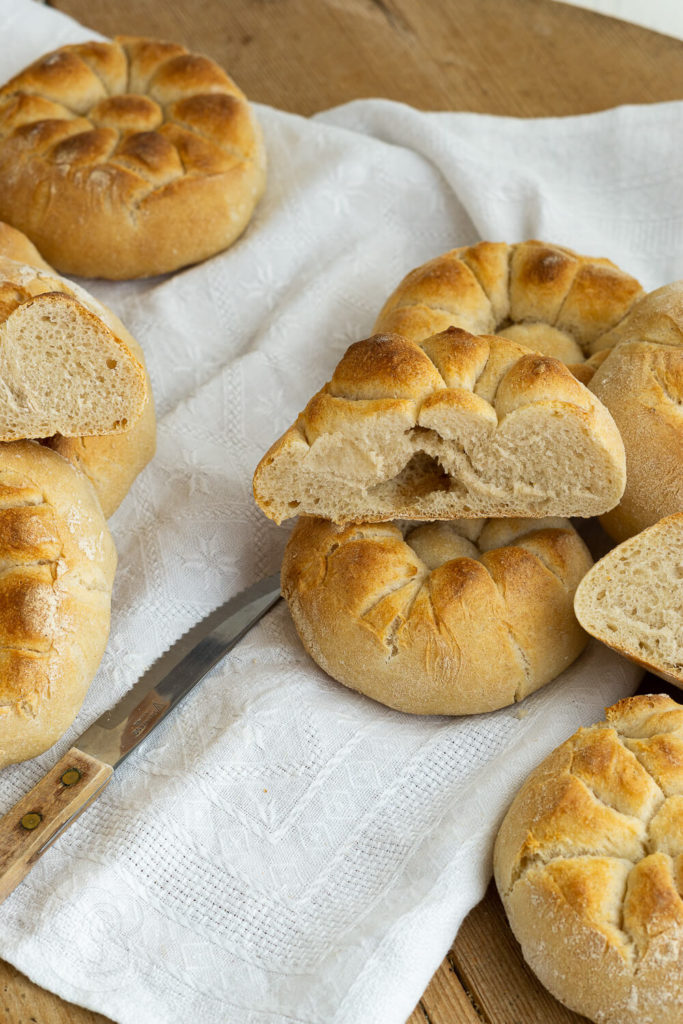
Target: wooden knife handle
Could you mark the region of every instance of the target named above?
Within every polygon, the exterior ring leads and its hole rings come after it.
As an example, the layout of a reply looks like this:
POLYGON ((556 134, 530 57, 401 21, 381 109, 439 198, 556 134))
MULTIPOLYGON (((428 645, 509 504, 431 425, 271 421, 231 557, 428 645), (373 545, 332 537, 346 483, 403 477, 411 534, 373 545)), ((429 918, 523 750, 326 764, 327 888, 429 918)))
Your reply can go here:
POLYGON ((24 878, 32 866, 48 847, 99 794, 113 774, 113 767, 73 747, 57 763, 0 821, 0 902, 4 900, 24 878))

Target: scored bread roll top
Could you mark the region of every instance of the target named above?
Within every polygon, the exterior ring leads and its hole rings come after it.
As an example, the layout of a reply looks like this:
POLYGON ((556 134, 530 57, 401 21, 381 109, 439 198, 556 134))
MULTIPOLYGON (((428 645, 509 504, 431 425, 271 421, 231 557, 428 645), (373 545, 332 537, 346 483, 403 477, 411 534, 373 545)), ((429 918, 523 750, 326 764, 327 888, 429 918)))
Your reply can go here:
POLYGON ((81 287, 58 276, 42 258, 30 241, 20 232, 0 221, 0 280, 11 286, 9 298, 15 307, 20 305, 22 297, 51 293, 71 296, 89 311, 97 316, 132 355, 142 371, 145 402, 137 422, 128 425, 125 431, 104 435, 67 437, 59 433, 43 441, 80 468, 92 482, 107 517, 113 513, 127 493, 133 481, 154 455, 156 444, 156 424, 154 403, 143 352, 139 344, 116 316, 81 287), (11 294, 18 285, 19 293, 11 294))
POLYGON ((605 341, 605 333, 623 318, 643 291, 639 283, 607 259, 583 256, 565 247, 534 240, 514 244, 482 242, 472 246, 456 248, 431 260, 407 274, 383 306, 373 329, 375 333, 397 332, 417 342, 454 325, 475 334, 497 334, 570 364, 578 364, 614 342, 605 341))
POLYGON ((265 185, 265 156, 261 134, 244 94, 217 64, 174 43, 120 36, 114 42, 90 42, 64 47, 41 57, 0 88, 0 215, 27 234, 49 261, 64 273, 120 279, 164 273, 205 258, 227 247, 244 230, 265 185))
POLYGON ((65 731, 75 717, 104 652, 109 630, 111 592, 117 555, 96 496, 88 479, 58 454, 30 440, 0 445, 0 754, 0 766, 33 757, 50 747, 65 731))
POLYGON ((354 524, 341 528, 321 519, 300 518, 285 550, 281 576, 282 589, 303 644, 313 659, 336 680, 388 706, 411 713, 460 715, 493 710, 521 699, 555 677, 577 657, 587 641, 573 614, 573 590, 592 563, 588 550, 567 520, 478 520, 424 524, 402 531, 396 523, 354 524))
POLYGON ((575 734, 552 753, 528 778, 509 807, 493 850, 495 878, 514 934, 520 943, 525 958, 546 988, 567 1006, 601 1024, 680 1024, 683 994, 683 708, 667 696, 657 695, 625 699, 607 710, 607 720, 575 734))
POLYGON ((677 281, 648 294, 636 304, 631 313, 604 338, 613 348, 591 379, 588 387, 610 411, 621 433, 626 453, 627 481, 624 495, 617 506, 602 517, 602 525, 615 541, 621 541, 656 523, 661 518, 683 510, 683 281, 677 281))
POLYGON ((386 520, 393 518, 428 519, 477 518, 491 516, 595 515, 614 506, 622 495, 625 481, 623 444, 609 413, 560 361, 532 352, 502 337, 476 337, 456 328, 417 343, 397 335, 378 335, 350 346, 328 383, 315 395, 297 421, 262 459, 254 475, 254 498, 267 515, 279 522, 298 513, 321 516, 337 522, 386 520))

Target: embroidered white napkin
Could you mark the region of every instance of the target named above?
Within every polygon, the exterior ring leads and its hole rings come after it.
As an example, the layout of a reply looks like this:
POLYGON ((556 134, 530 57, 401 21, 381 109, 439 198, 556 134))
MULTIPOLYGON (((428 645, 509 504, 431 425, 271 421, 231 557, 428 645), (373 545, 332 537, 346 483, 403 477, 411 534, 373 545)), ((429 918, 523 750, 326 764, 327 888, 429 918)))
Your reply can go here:
MULTIPOLYGON (((581 725, 600 718, 605 705, 634 691, 639 672, 596 644, 558 680, 516 708, 460 720, 410 718, 382 707, 330 681, 304 654, 283 604, 276 607, 125 765, 96 804, 59 840, 0 909, 0 954, 43 986, 127 1024, 403 1024, 448 948, 464 915, 486 891, 495 828, 519 781, 551 748, 581 725)), ((636 107, 571 119, 526 121, 471 115, 421 113, 390 102, 363 100, 307 120, 264 107, 257 110, 267 139, 270 177, 267 192, 246 235, 225 254, 167 280, 89 286, 120 315, 145 348, 158 405, 160 449, 111 523, 120 555, 109 649, 76 723, 52 752, 0 775, 0 810, 4 811, 33 784, 91 721, 119 698, 170 643, 227 597, 277 567, 287 535, 259 514, 250 495, 255 462, 330 373, 347 344, 367 335, 383 300, 408 269, 447 248, 482 238, 518 240, 535 235, 612 258, 651 288, 683 274, 683 226, 680 199, 683 104, 636 107)), ((23 0, 0 0, 0 81, 46 50, 94 35, 54 10, 23 0)))

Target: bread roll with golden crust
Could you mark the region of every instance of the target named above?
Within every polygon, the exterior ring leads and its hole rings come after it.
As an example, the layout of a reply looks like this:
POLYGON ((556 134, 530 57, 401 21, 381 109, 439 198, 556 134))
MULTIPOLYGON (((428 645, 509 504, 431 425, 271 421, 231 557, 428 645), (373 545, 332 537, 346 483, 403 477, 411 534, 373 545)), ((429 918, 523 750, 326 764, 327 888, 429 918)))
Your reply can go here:
POLYGON ((575 598, 575 612, 583 627, 594 636, 623 655, 678 686, 683 688, 683 512, 664 519, 609 551, 582 580, 575 598))
POLYGON ((301 640, 311 657, 336 680, 388 706, 411 713, 459 715, 489 711, 520 700, 561 673, 582 652, 587 639, 574 617, 572 603, 577 583, 593 563, 587 549, 567 520, 476 520, 423 524, 401 530, 397 524, 354 524, 337 528, 326 520, 303 517, 297 522, 286 549, 281 573, 282 589, 301 640))
POLYGON ((109 630, 111 592, 117 555, 96 496, 87 478, 61 456, 36 442, 21 441, 0 445, 0 704, 0 766, 34 757, 51 746, 66 730, 77 713, 104 652, 109 630))
POLYGON ((495 844, 494 867, 497 884, 513 931, 530 966, 549 991, 569 1008, 600 1024, 680 1024, 683 998, 683 707, 665 695, 629 697, 607 710, 607 720, 575 734, 552 753, 527 779, 508 810, 495 844))
POLYGON ((411 271, 401 282, 382 308, 373 329, 375 333, 397 332, 416 342, 454 325, 476 334, 499 334, 533 350, 555 357, 570 365, 580 365, 588 356, 605 347, 603 335, 622 319, 643 292, 639 283, 607 259, 582 256, 567 248, 532 239, 515 245, 485 242, 452 250, 411 271))
POLYGON ((664 517, 683 510, 683 281, 678 281, 650 293, 638 302, 631 312, 605 339, 612 349, 591 378, 589 388, 610 411, 620 431, 626 451, 627 481, 625 492, 619 504, 601 518, 602 525, 616 541, 621 541, 641 531, 664 517))
POLYGON ((396 335, 378 335, 350 346, 335 370, 332 379, 311 401, 295 423, 261 460, 254 477, 254 495, 264 513, 278 522, 299 514, 318 515, 339 523, 377 521, 400 518, 425 520, 498 516, 596 515, 618 503, 625 483, 623 444, 609 413, 560 361, 534 353, 502 337, 476 337, 456 327, 418 343, 396 335))
POLYGON ((0 280, 18 286, 32 296, 47 292, 71 295, 103 321, 116 337, 122 341, 141 365, 144 377, 147 400, 141 416, 135 424, 124 432, 110 435, 70 437, 56 435, 43 442, 78 466, 91 479, 107 517, 113 513, 127 493, 133 481, 154 455, 156 443, 156 424, 154 403, 143 353, 138 343, 117 317, 82 288, 61 278, 42 258, 30 241, 19 232, 0 221, 0 280))
POLYGON ((229 246, 245 228, 265 185, 265 156, 260 131, 243 93, 213 61, 189 52, 178 44, 121 36, 113 42, 91 42, 63 47, 40 58, 0 88, 0 216, 27 234, 48 261, 64 273, 118 279, 160 274, 202 260, 229 246))
POLYGON ((42 257, 31 241, 21 232, 4 222, 0 221, 0 255, 20 263, 27 264, 54 273, 53 269, 42 257))

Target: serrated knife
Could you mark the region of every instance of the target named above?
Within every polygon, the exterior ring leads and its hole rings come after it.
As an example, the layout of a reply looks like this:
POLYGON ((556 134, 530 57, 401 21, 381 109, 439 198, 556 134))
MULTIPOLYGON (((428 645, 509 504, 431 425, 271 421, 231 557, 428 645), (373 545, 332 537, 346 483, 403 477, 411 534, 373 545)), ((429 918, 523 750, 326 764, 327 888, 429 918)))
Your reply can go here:
POLYGON ((143 742, 187 694, 235 645, 280 598, 280 576, 276 573, 230 599, 186 633, 148 669, 117 704, 98 718, 55 765, 0 821, 0 902, 13 891, 41 855, 103 790, 117 768, 139 744, 143 742))

